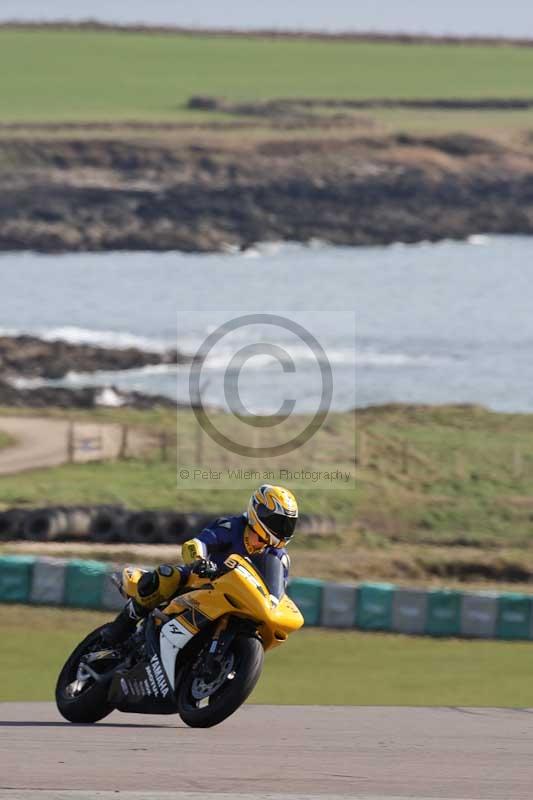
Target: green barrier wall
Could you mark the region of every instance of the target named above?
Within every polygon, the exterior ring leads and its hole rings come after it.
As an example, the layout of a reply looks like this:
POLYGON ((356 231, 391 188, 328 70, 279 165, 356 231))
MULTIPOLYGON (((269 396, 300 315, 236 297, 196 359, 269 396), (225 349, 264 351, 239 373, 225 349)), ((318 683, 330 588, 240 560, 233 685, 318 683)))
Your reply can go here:
POLYGON ((460 592, 449 590, 433 590, 428 592, 428 602, 426 628, 426 634, 433 636, 457 636, 460 634, 461 622, 461 602, 462 596, 460 592))
POLYGON ((496 630, 496 634, 497 638, 508 639, 527 639, 530 635, 532 607, 531 598, 525 595, 514 593, 506 593, 500 595, 498 601, 498 614, 496 630))
MULTIPOLYGON (((111 617, 124 603, 109 581, 109 574, 116 569, 113 565, 97 561, 41 559, 30 556, 2 556, 0 560, 0 603, 49 603, 76 608, 107 609, 111 617)), ((431 636, 477 636, 513 640, 533 639, 533 596, 515 593, 488 594, 439 589, 426 591, 423 631, 419 631, 431 636)), ((296 578, 289 582, 288 594, 301 609, 307 626, 338 627, 337 623, 342 619, 347 629, 351 627, 369 631, 391 631, 393 627, 393 612, 399 601, 398 587, 387 583, 363 583, 356 587, 343 587, 313 579, 296 578), (353 591, 355 603, 349 602, 340 590, 351 595, 353 591)))
POLYGON ((0 602, 9 603, 28 603, 30 597, 33 566, 35 562, 35 557, 29 556, 5 556, 0 558, 0 602))
POLYGON ((65 585, 65 605, 74 607, 98 609, 102 607, 102 602, 104 583, 109 572, 109 567, 104 563, 93 561, 72 560, 68 563, 67 567, 65 585))
POLYGON ((290 581, 288 588, 288 593, 291 598, 298 606, 303 614, 306 625, 314 626, 319 625, 320 621, 322 601, 322 595, 324 582, 316 579, 296 578, 290 581))
POLYGON ((382 630, 387 631, 391 630, 392 624, 392 606, 394 589, 394 585, 383 583, 365 583, 358 586, 357 603, 357 609, 356 626, 364 630, 382 630))

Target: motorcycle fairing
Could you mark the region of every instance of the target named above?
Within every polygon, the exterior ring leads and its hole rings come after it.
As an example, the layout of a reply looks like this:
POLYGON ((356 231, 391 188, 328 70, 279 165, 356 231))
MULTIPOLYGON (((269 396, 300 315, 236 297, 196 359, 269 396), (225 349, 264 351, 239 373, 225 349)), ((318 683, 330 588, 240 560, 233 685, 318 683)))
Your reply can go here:
MULTIPOLYGON (((203 585, 199 582, 187 592, 174 599, 165 610, 166 614, 183 614, 184 609, 196 609, 198 616, 196 621, 202 618, 208 621, 216 620, 226 615, 254 620, 266 651, 278 646, 287 639, 290 633, 297 630, 303 625, 304 621, 300 611, 290 598, 284 594, 281 598, 273 597, 262 577, 252 563, 239 555, 232 555, 225 562, 228 571, 217 578, 213 585, 203 585)), ((179 616, 185 622, 185 617, 179 616)))
POLYGON ((253 564, 242 556, 235 555, 226 559, 227 572, 219 576, 213 585, 195 577, 190 590, 172 600, 164 610, 164 614, 172 619, 159 626, 151 616, 145 623, 145 641, 146 657, 128 671, 117 670, 111 684, 109 699, 120 711, 163 714, 176 712, 175 679, 177 661, 195 636, 216 620, 226 616, 252 622, 259 634, 265 651, 278 646, 303 625, 303 618, 297 606, 284 594, 279 598, 273 595, 253 564))
POLYGON ((179 653, 187 644, 197 631, 191 630, 176 617, 162 626, 160 636, 160 646, 161 658, 167 678, 173 690, 175 689, 175 671, 176 659, 179 653))
POLYGON ((169 680, 163 665, 159 647, 159 632, 155 627, 153 619, 148 619, 145 624, 145 639, 146 657, 128 670, 118 670, 113 677, 108 694, 109 701, 113 703, 117 709, 124 712, 164 714, 177 713, 177 707, 173 684, 169 680))

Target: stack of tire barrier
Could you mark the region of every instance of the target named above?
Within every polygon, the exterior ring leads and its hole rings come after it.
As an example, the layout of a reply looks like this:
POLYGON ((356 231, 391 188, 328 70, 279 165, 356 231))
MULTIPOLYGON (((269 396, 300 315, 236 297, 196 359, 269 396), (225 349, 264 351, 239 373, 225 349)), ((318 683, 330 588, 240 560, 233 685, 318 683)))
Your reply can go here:
MULTIPOLYGON (((199 513, 178 513, 171 510, 155 510, 133 511, 120 506, 102 505, 90 507, 82 506, 68 507, 64 506, 30 509, 14 508, 0 513, 0 541, 10 541, 23 540, 36 541, 116 543, 180 544, 193 537, 216 517, 222 515, 199 513)), ((332 519, 305 515, 301 517, 300 529, 303 534, 326 534, 335 532, 335 523, 332 519)))
MULTIPOLYGON (((307 626, 434 636, 518 640, 533 640, 533 596, 516 593, 478 593, 441 589, 410 589, 383 583, 362 583, 358 585, 335 584, 313 579, 294 578, 290 582, 288 592, 301 609, 307 626)), ((115 611, 122 606, 123 600, 110 579, 111 573, 119 568, 113 565, 96 561, 66 560, 25 556, 2 556, 0 560, 0 603, 34 604, 115 611)))

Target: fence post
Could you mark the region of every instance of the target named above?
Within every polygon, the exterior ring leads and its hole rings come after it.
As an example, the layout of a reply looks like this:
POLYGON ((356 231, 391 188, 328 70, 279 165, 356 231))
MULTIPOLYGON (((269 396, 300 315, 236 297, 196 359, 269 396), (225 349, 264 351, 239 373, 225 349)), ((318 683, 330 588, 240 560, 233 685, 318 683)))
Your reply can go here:
POLYGON ((68 463, 74 463, 74 422, 70 421, 68 426, 67 435, 67 457, 68 463))
POLYGON ((196 421, 196 437, 195 460, 196 464, 199 468, 203 466, 203 433, 201 425, 196 421))
POLYGON ((402 464, 402 473, 408 475, 409 473, 409 441, 405 440, 403 443, 402 448, 401 458, 402 464))
POLYGON ((160 456, 162 461, 166 462, 168 454, 168 444, 166 432, 161 432, 160 437, 160 456))
POLYGON ((128 449, 129 427, 127 424, 122 424, 121 429, 121 439, 119 453, 118 457, 121 461, 126 458, 128 449))
POLYGON ((359 434, 358 458, 359 468, 365 468, 367 464, 367 438, 366 433, 363 429, 359 434))
POLYGON ((100 456, 100 460, 105 460, 104 441, 104 436, 102 426, 97 430, 99 430, 98 436, 94 437, 97 446, 99 450, 100 456))

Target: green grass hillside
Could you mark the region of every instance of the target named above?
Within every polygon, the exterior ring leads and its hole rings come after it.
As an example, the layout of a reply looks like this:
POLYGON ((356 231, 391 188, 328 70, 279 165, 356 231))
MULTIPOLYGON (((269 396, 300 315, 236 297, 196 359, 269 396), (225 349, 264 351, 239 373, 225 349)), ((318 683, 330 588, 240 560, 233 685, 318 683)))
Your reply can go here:
MULTIPOLYGON (((273 468, 277 482, 288 483, 298 494, 303 512, 333 515, 341 527, 376 547, 383 543, 522 547, 533 543, 533 414, 499 414, 476 406, 389 406, 330 416, 321 431, 302 449, 283 457, 252 462, 222 450, 203 434, 200 463, 198 460, 197 419, 189 412, 181 412, 178 419, 178 460, 174 446, 168 446, 164 459, 157 446, 142 459, 41 469, 13 476, 0 477, 0 506, 19 504, 122 502, 132 507, 174 506, 187 511, 211 511, 238 509, 257 479, 229 477, 229 471, 241 467, 260 470, 273 468), (279 469, 304 467, 314 472, 339 469, 352 475, 348 484, 309 479, 279 480, 279 469), (222 478, 178 480, 178 467, 220 469, 222 478)), ((172 412, 126 414, 123 420, 154 432, 165 429, 169 442, 176 439, 176 419, 172 412)), ((117 420, 117 412, 99 412, 94 419, 117 420)), ((232 417, 221 415, 217 419, 221 428, 225 418, 230 425, 232 417)))
POLYGON ((388 97, 455 97, 470 98, 496 96, 513 97, 530 96, 533 52, 527 48, 448 45, 404 45, 392 43, 370 43, 193 36, 63 30, 42 30, 0 29, 0 121, 152 120, 192 118, 183 106, 193 94, 220 95, 232 99, 280 97, 330 97, 345 98, 388 97))
MULTIPOLYGON (((331 415, 320 432, 301 450, 280 459, 253 463, 222 450, 203 435, 201 467, 219 469, 223 479, 178 480, 177 467, 197 467, 198 428, 193 413, 180 411, 178 429, 179 461, 171 444, 163 457, 157 446, 143 459, 128 459, 123 462, 64 466, 0 478, 0 505, 19 504, 122 502, 133 507, 175 506, 183 510, 221 511, 240 507, 257 479, 228 478, 228 470, 243 466, 249 468, 308 468, 315 472, 338 469, 351 472, 352 478, 348 484, 309 479, 281 480, 296 489, 303 512, 333 515, 341 527, 373 548, 388 543, 447 545, 529 547, 533 542, 533 415, 524 414, 500 414, 478 407, 438 407, 392 406, 331 415)), ((176 435, 176 418, 172 412, 126 414, 123 420, 154 432, 166 430, 169 440, 176 435)), ((99 411, 95 419, 118 420, 120 413, 99 411)))

